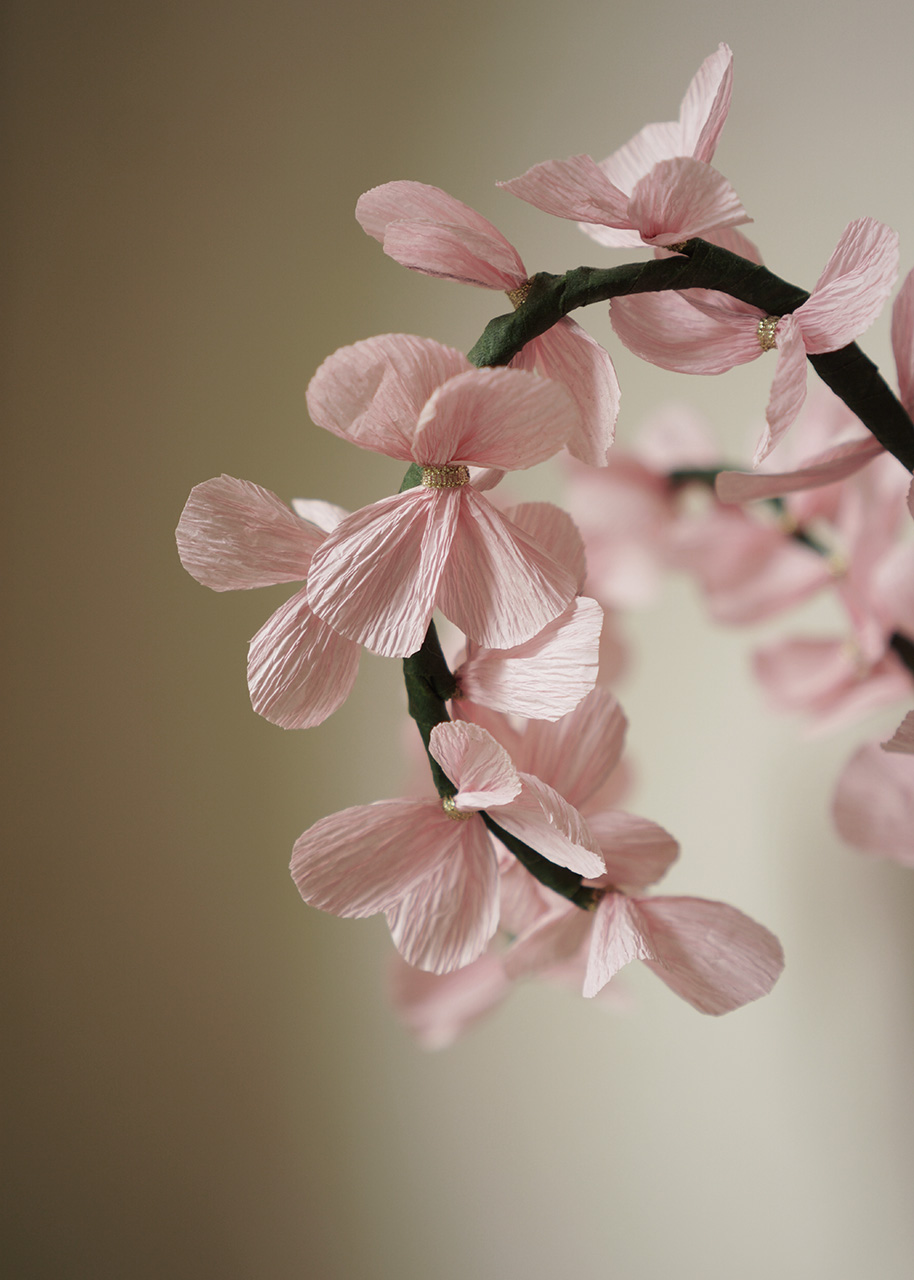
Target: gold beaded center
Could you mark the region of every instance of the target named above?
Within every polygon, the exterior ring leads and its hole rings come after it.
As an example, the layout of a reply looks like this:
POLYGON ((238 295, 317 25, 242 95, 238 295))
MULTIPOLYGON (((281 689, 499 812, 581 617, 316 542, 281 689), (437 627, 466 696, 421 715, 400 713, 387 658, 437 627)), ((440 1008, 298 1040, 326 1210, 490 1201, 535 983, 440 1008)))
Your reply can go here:
POLYGON ((422 465, 422 486, 432 488, 454 488, 461 487, 469 483, 470 476, 468 467, 462 464, 456 465, 422 465))
POLYGON ((506 292, 509 299, 516 311, 525 302, 529 294, 531 287, 531 282, 528 280, 515 288, 506 292))
POLYGON ((768 351, 776 347, 776 332, 780 317, 774 316, 763 317, 757 324, 757 336, 762 352, 768 351))
POLYGON ((446 815, 452 819, 462 821, 470 819, 474 815, 474 811, 462 811, 457 809, 454 795, 442 798, 442 806, 446 815))

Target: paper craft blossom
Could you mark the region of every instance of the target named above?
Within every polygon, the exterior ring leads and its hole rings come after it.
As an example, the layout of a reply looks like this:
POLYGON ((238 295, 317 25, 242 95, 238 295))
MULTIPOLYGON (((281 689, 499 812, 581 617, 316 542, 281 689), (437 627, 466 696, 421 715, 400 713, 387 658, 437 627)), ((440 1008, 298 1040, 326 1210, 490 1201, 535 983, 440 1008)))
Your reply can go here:
POLYGON ((475 369, 461 353, 424 338, 385 334, 338 350, 321 365, 307 389, 308 408, 315 423, 354 444, 421 467, 421 484, 356 512, 340 523, 313 555, 308 578, 308 602, 315 613, 341 634, 384 656, 408 656, 418 650, 436 606, 474 642, 493 649, 525 643, 567 608, 576 593, 573 578, 534 539, 498 512, 472 482, 470 466, 502 470, 527 468, 555 454, 578 424, 576 407, 562 386, 517 369, 475 369))
MULTIPOLYGON (((357 202, 356 217, 366 232, 382 243, 385 252, 402 265, 425 274, 504 292, 517 307, 528 291, 528 273, 518 253, 490 222, 465 204, 436 187, 416 182, 397 180, 367 191, 357 202)), ((609 353, 570 317, 565 317, 545 333, 532 339, 510 363, 510 367, 532 369, 563 384, 576 402, 582 420, 567 441, 568 450, 587 465, 603 466, 613 439, 619 408, 619 385, 609 353)))
MULTIPOLYGON (((696 290, 614 299, 610 313, 615 333, 639 357, 664 368, 685 373, 717 374, 753 360, 772 349, 777 350, 777 363, 766 413, 767 426, 758 443, 753 461, 757 466, 778 443, 798 415, 806 394, 806 356, 838 350, 856 339, 875 320, 896 279, 899 253, 897 233, 874 219, 864 218, 849 223, 807 301, 788 316, 767 316, 758 308, 714 291, 696 290)), ((755 247, 741 236, 739 254, 756 262, 761 261, 755 247)), ((713 240, 729 248, 735 241, 712 235, 713 240)))
POLYGON ((688 238, 751 221, 730 184, 710 163, 729 108, 732 80, 732 53, 724 44, 703 63, 687 90, 677 122, 648 125, 600 165, 587 154, 537 164, 520 177, 497 185, 548 213, 580 222, 583 231, 609 248, 673 244, 688 238))
POLYGON ((432 730, 429 750, 458 790, 452 798, 428 800, 401 799, 352 808, 319 821, 296 842, 291 865, 292 876, 305 902, 342 917, 360 918, 386 912, 395 945, 408 963, 435 973, 446 973, 468 964, 482 954, 500 919, 497 858, 479 811, 486 810, 503 828, 555 863, 582 875, 600 873, 604 865, 597 844, 580 815, 554 790, 529 774, 518 772, 506 751, 482 727, 457 722, 438 725, 432 730))
MULTIPOLYGON (((296 500, 294 512, 270 491, 252 483, 224 475, 194 487, 182 513, 175 536, 184 568, 199 582, 217 591, 252 588, 287 582, 306 582, 312 556, 326 536, 348 514, 327 502, 296 500)), ((248 661, 248 685, 254 710, 283 728, 302 728, 320 724, 345 701, 355 681, 359 659, 359 646, 336 633, 310 610, 304 585, 267 622, 251 640, 248 661)))

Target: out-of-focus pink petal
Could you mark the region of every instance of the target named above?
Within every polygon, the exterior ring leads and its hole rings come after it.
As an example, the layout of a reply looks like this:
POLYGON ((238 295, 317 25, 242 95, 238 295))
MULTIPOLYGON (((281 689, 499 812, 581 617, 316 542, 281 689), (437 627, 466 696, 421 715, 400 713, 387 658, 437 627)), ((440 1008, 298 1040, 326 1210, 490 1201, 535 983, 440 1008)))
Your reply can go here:
POLYGON ((471 964, 446 975, 429 974, 408 964, 396 954, 389 975, 390 998, 398 1016, 425 1049, 434 1050, 446 1048, 478 1020, 501 1003, 513 989, 500 955, 488 951, 471 964))
POLYGON ((777 364, 766 411, 766 428, 758 442, 752 465, 757 466, 777 444, 795 420, 801 409, 806 393, 806 351, 798 323, 791 314, 780 318, 776 331, 777 351, 777 364))
POLYGON ((830 448, 795 471, 772 473, 727 471, 718 475, 715 485, 717 495, 723 503, 741 503, 829 485, 845 479, 854 474, 884 450, 881 445, 873 436, 849 442, 830 448))
POLYGON ((635 959, 652 960, 655 954, 650 928, 634 900, 618 893, 608 893, 600 900, 594 918, 582 995, 589 998, 595 996, 620 969, 635 959))
POLYGON ((914 711, 910 711, 906 716, 892 738, 881 745, 885 751, 897 753, 914 754, 914 711))
POLYGON ((901 401, 910 416, 914 417, 914 269, 906 276, 893 305, 892 320, 892 344, 901 401))
POLYGON ((484 368, 454 377, 435 391, 423 409, 416 431, 412 457, 419 464, 467 463, 496 468, 517 470, 531 467, 555 455, 578 425, 578 410, 566 387, 521 370, 505 368, 484 368))
POLYGON ((595 688, 574 711, 555 724, 530 723, 526 725, 512 756, 518 769, 541 779, 561 794, 570 804, 579 809, 604 783, 621 758, 627 726, 627 721, 616 699, 605 689, 595 688))
POLYGON ((554 379, 569 390, 578 408, 579 422, 565 442, 570 453, 588 466, 603 466, 606 462, 609 449, 613 443, 620 402, 620 388, 612 361, 606 350, 572 319, 566 316, 550 329, 533 341, 537 368, 544 377, 554 379))
POLYGON ((383 243, 385 252, 402 265, 435 277, 506 292, 523 283, 526 277, 522 261, 514 249, 499 234, 483 233, 468 227, 416 221, 400 221, 389 224, 383 243))
POLYGON ((179 554, 185 569, 199 582, 217 591, 254 588, 289 581, 303 581, 307 576, 311 555, 321 543, 323 534, 298 516, 272 492, 253 483, 224 475, 193 487, 175 532, 179 554))
POLYGON ((341 917, 363 918, 392 908, 441 864, 458 856, 465 824, 449 819, 437 800, 396 799, 350 808, 316 822, 295 844, 290 870, 301 895, 307 903, 341 917))
POLYGON ((310 611, 304 588, 273 614, 252 639, 249 650, 247 674, 251 701, 255 711, 273 723, 288 729, 310 727, 321 723, 347 699, 357 676, 360 650, 358 645, 338 634, 310 611))
POLYGON ((588 813, 587 822, 602 851, 606 865, 606 873, 601 879, 606 885, 634 889, 644 888, 660 879, 678 857, 679 843, 664 829, 654 822, 617 810, 606 810, 598 813, 588 813))
POLYGON ((869 327, 880 312, 897 276, 899 253, 897 233, 872 217, 852 221, 846 228, 808 300, 792 314, 801 328, 806 351, 813 354, 835 350, 851 342, 869 327))
POLYGON ((451 972, 478 959, 497 929, 499 914, 499 893, 497 863, 483 822, 475 817, 469 821, 453 823, 461 830, 459 846, 394 906, 387 910, 387 919, 395 945, 407 962, 421 969, 438 974, 451 972))
POLYGON ((648 967, 675 992, 701 1012, 717 1015, 729 1012, 769 993, 783 969, 783 951, 776 937, 768 930, 728 904, 695 898, 678 897, 658 897, 638 900, 640 911, 648 922, 657 960, 648 960, 648 967))
POLYGON ((321 500, 294 498, 291 503, 293 509, 298 516, 310 522, 325 533, 332 532, 342 520, 350 514, 348 510, 335 504, 321 500))
POLYGON ((753 660, 754 673, 771 698, 775 706, 782 710, 795 711, 813 708, 853 680, 856 674, 856 658, 848 645, 833 639, 796 638, 778 641, 757 650, 753 660))
POLYGON ((457 809, 466 812, 508 803, 521 793, 521 780, 507 752, 486 730, 475 724, 464 722, 449 722, 435 726, 430 735, 429 751, 458 790, 455 800, 457 809))
POLYGON ((762 354, 757 335, 759 311, 740 303, 740 311, 730 307, 713 308, 709 304, 700 309, 692 304, 691 298, 698 290, 636 295, 612 299, 610 317, 614 330, 624 345, 641 358, 662 368, 685 373, 711 375, 723 373, 737 365, 750 362, 762 354))
POLYGON ((519 177, 496 185, 547 213, 568 219, 629 229, 633 226, 628 216, 628 197, 614 185, 590 156, 585 154, 562 160, 548 161, 535 165, 519 177))
POLYGON ((588 878, 601 875, 605 868, 598 846, 581 815, 552 788, 531 775, 522 773, 523 789, 520 795, 508 804, 489 811, 499 825, 555 864, 588 878))
POLYGON ((833 810, 838 831, 847 842, 867 853, 891 858, 907 866, 914 866, 914 761, 906 754, 888 754, 876 743, 867 743, 855 753, 840 776, 834 797, 833 810))
POLYGON ((313 556, 308 582, 308 600, 314 612, 341 634, 384 656, 407 656, 419 650, 435 605, 436 594, 455 530, 462 491, 418 487, 387 498, 354 513, 332 532, 313 556))
POLYGON ((587 567, 583 539, 574 521, 568 513, 554 504, 546 502, 527 502, 508 508, 504 513, 511 521, 532 537, 560 564, 565 567, 574 579, 579 593, 583 588, 587 567))
MULTIPOLYGON (((443 613, 473 641, 489 648, 508 648, 522 643, 538 633, 567 607, 576 592, 572 577, 527 534, 502 516, 485 498, 468 486, 456 491, 460 496, 458 523, 447 562, 441 577, 437 601, 443 613)), ((312 561, 312 577, 317 561, 312 561)))
POLYGON ((439 384, 473 367, 461 352, 425 338, 401 334, 380 335, 337 350, 323 362, 311 380, 307 392, 308 409, 314 423, 359 446, 404 461, 412 461, 415 429, 423 407, 439 384))
POLYGON ((740 225, 751 221, 736 193, 723 175, 709 165, 688 157, 678 157, 657 163, 635 186, 628 208, 629 223, 638 228, 644 241, 651 244, 668 245, 712 229, 740 225))
POLYGON ((455 674, 463 696, 499 711, 535 719, 553 721, 573 710, 594 686, 598 675, 600 638, 603 622, 603 610, 596 601, 580 597, 535 637, 521 645, 508 650, 477 648, 455 674))
POLYGON ((681 132, 681 154, 690 155, 700 161, 710 162, 712 158, 729 110, 732 91, 732 51, 722 42, 716 51, 706 58, 690 83, 682 102, 679 117, 681 132))
POLYGON ((504 957, 505 970, 509 977, 515 980, 536 974, 575 955, 585 942, 591 923, 590 916, 579 908, 560 908, 543 916, 514 941, 504 957))

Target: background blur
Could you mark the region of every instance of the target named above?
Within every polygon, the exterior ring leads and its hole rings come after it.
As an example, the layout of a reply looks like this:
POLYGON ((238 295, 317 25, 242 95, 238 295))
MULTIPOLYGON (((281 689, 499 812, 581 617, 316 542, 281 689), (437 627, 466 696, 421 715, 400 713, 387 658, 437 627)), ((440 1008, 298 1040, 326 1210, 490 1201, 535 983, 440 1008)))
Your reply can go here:
MULTIPOLYGON (((740 1280, 774 1276, 901 1280, 914 1272, 912 1099, 914 903, 912 872, 862 859, 834 837, 826 813, 836 772, 857 741, 898 716, 816 743, 766 710, 746 674, 753 634, 714 632, 683 583, 628 629, 640 648, 635 674, 620 690, 642 786, 630 807, 666 825, 684 844, 668 889, 728 900, 777 931, 789 965, 770 999, 721 1020, 702 1018, 645 971, 629 975, 633 1011, 617 1017, 574 996, 531 985, 451 1051, 429 1056, 397 1025, 382 996, 390 944, 383 921, 341 922, 303 906, 286 871, 294 838, 325 812, 399 793, 403 768, 390 747, 402 701, 397 664, 368 658, 347 706, 320 729, 286 734, 251 713, 244 680, 245 643, 287 591, 213 595, 183 573, 172 533, 191 485, 225 471, 291 496, 322 497, 354 508, 395 489, 401 467, 353 450, 308 424, 303 391, 319 362, 340 344, 399 329, 469 348, 499 300, 401 270, 356 226, 352 210, 363 189, 399 177, 439 184, 494 219, 535 270, 622 259, 493 187, 538 161, 586 150, 601 159, 647 121, 671 119, 699 62, 725 39, 736 52, 735 98, 716 160, 756 219, 750 232, 778 273, 811 287, 847 221, 873 214, 901 232, 903 273, 914 265, 914 186, 910 161, 914 11, 906 0, 811 6, 573 0, 459 4, 211 0, 61 3, 13 0, 4 7, 5 289, 7 587, 8 884, 12 1130, 5 1274, 30 1280, 463 1280, 464 1276, 740 1280)), ((743 456, 767 395, 770 361, 699 383, 651 370, 619 351, 624 440, 652 407, 678 396, 704 409, 731 456, 743 456)), ((886 314, 863 345, 891 371, 886 314)), ((610 341, 603 314, 585 322, 610 341)))

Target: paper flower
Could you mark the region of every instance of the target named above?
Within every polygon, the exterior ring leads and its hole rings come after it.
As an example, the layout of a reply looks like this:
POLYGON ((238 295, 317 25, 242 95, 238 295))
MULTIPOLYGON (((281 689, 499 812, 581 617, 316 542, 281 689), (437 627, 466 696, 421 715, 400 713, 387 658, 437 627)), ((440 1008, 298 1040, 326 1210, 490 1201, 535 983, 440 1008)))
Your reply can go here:
POLYGON ((908 745, 890 754, 874 742, 862 746, 849 761, 838 780, 833 803, 833 813, 838 831, 847 842, 866 853, 889 858, 906 866, 914 866, 914 762, 909 754, 913 747, 908 745))
MULTIPOLYGON (((253 483, 224 475, 194 487, 182 513, 175 536, 183 566, 199 582, 217 591, 252 588, 287 582, 306 582, 312 556, 328 534, 348 513, 326 502, 297 500, 293 511, 271 492, 253 483)), ((248 684, 253 707, 260 715, 284 728, 302 728, 320 724, 346 700, 356 678, 360 646, 336 633, 310 610, 304 586, 271 616, 250 642, 248 665, 248 684)))
MULTIPOLYGON (((381 243, 386 253, 402 265, 425 274, 504 292, 516 306, 527 292, 528 273, 518 253, 493 225, 465 204, 436 187, 409 181, 396 181, 371 189, 358 200, 355 215, 365 231, 381 243)), ((619 385, 609 354, 569 317, 565 317, 544 334, 532 339, 512 361, 510 367, 532 369, 563 384, 576 402, 581 420, 567 441, 568 451, 588 465, 603 466, 611 445, 619 409, 619 385)))
POLYGON ((308 386, 308 408, 315 423, 355 444, 422 467, 422 484, 364 508, 343 520, 313 555, 308 580, 308 602, 315 613, 341 634, 384 656, 407 656, 418 650, 436 606, 472 640, 489 648, 506 648, 530 640, 567 607, 576 593, 572 577, 521 529, 501 515, 472 483, 470 465, 501 470, 527 468, 555 454, 578 423, 577 410, 562 386, 517 369, 474 369, 462 354, 428 339, 386 334, 338 350, 322 364, 308 386))

